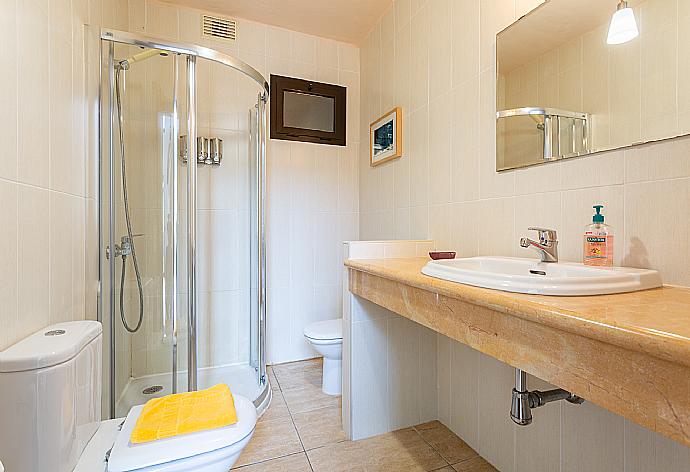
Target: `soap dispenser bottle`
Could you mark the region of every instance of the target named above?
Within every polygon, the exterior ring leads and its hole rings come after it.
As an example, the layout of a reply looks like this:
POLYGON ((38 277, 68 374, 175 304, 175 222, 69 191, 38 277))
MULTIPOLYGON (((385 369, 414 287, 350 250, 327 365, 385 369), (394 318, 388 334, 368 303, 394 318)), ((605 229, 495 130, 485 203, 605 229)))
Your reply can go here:
POLYGON ((614 260, 614 235, 611 227, 604 223, 604 215, 601 214, 602 205, 595 205, 596 214, 592 217, 592 224, 585 226, 584 243, 584 256, 583 261, 585 265, 601 267, 612 267, 614 260))

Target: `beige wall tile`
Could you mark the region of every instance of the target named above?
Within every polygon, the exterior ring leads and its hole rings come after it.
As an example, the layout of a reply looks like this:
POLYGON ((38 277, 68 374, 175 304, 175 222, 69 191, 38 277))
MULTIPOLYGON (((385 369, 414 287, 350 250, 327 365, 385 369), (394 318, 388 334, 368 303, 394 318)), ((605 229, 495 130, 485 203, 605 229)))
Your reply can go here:
POLYGON ((562 422, 562 432, 563 438, 568 438, 562 442, 562 471, 620 471, 624 469, 624 448, 623 437, 624 419, 586 402, 581 405, 572 405, 564 402, 561 406, 563 411, 562 422))
POLYGON ((18 185, 12 182, 0 180, 0 225, 3 229, 3 239, 6 245, 0 256, 0 304, 3 308, 0 320, 3 326, 0 335, 0 350, 4 350, 19 339, 18 332, 18 218, 18 185))

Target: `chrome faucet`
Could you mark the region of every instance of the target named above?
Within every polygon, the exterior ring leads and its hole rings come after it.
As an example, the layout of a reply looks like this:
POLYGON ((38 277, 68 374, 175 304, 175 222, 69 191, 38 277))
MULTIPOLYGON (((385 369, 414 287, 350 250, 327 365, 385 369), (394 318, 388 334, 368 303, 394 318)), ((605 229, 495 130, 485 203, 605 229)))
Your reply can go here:
POLYGON ((546 262, 550 263, 554 262, 558 262, 558 243, 556 230, 533 227, 529 227, 529 231, 538 231, 539 238, 538 242, 524 237, 520 239, 520 246, 524 248, 532 248, 538 252, 541 258, 541 262, 546 262))

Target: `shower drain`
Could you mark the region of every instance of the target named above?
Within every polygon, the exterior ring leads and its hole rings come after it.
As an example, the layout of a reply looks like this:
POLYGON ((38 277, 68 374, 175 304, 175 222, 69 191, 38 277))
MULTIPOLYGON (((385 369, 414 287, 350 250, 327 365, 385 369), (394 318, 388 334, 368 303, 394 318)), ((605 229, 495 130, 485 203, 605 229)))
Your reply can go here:
POLYGON ((142 390, 142 394, 147 395, 151 395, 159 392, 163 390, 163 386, 159 385, 155 385, 146 388, 142 390))

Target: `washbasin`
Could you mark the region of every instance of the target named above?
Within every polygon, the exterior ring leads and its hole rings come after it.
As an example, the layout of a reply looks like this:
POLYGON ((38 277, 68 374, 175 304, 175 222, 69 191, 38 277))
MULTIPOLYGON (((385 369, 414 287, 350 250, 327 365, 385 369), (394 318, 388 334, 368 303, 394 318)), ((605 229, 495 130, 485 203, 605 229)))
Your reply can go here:
POLYGON ((619 267, 609 268, 595 268, 576 263, 561 262, 557 263, 545 263, 535 259, 500 257, 472 257, 466 258, 430 261, 422 268, 422 273, 429 276, 454 282, 480 287, 519 293, 561 296, 577 296, 611 294, 636 291, 660 287, 662 283, 660 274, 654 270, 619 267))

